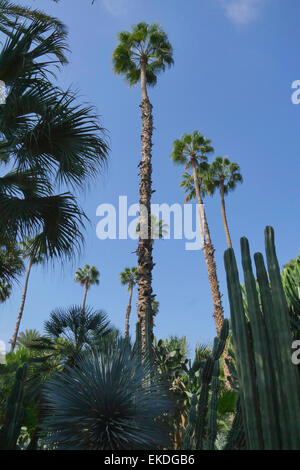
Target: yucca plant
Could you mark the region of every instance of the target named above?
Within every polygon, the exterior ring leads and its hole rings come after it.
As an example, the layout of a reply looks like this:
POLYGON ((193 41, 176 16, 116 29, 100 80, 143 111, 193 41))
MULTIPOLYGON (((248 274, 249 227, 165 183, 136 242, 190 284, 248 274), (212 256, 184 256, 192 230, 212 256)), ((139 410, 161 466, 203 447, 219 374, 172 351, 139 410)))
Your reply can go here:
POLYGON ((170 410, 171 404, 165 387, 162 381, 157 380, 145 381, 145 376, 150 373, 150 366, 144 362, 142 366, 137 357, 131 350, 127 342, 121 341, 117 346, 101 354, 91 350, 81 358, 75 369, 70 368, 50 379, 45 387, 44 396, 47 402, 47 410, 43 425, 47 447, 51 449, 120 450, 154 449, 167 445, 167 435, 158 418, 170 410))

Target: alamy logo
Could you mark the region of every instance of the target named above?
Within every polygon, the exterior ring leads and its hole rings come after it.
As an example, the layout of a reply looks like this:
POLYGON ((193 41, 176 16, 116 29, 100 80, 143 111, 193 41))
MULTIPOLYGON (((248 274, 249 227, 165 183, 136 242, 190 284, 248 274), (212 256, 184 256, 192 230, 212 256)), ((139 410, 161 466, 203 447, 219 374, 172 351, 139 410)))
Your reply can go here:
POLYGON ((295 350, 292 355, 292 363, 295 365, 299 365, 300 363, 300 340, 295 340, 292 344, 292 349, 295 350))
POLYGON ((4 81, 0 80, 0 104, 4 104, 6 103, 7 93, 6 86, 4 81))
POLYGON ((6 346, 4 342, 0 340, 0 364, 6 364, 6 346))
POLYGON ((148 212, 145 206, 138 204, 133 204, 128 207, 127 196, 119 196, 118 209, 112 204, 102 204, 97 207, 96 216, 102 218, 97 224, 96 231, 97 237, 101 240, 112 239, 126 240, 128 239, 137 240, 139 236, 143 239, 147 239, 150 232, 153 240, 161 238, 179 240, 186 240, 185 247, 186 250, 201 250, 203 247, 204 234, 203 225, 203 209, 202 205, 196 204, 186 204, 182 205, 177 203, 170 205, 166 203, 151 205, 151 219, 158 227, 151 226, 151 230, 148 230, 148 212), (161 237, 159 222, 168 228, 161 237), (136 230, 139 225, 140 230, 136 230))

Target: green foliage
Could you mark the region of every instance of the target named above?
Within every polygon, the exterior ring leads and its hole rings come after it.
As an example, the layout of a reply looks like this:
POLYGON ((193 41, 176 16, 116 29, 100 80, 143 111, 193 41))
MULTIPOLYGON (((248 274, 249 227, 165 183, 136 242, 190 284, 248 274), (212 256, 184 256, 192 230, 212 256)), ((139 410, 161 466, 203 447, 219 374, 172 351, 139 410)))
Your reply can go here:
POLYGON ((27 365, 25 364, 16 371, 15 382, 6 404, 2 427, 0 430, 0 450, 16 450, 17 442, 21 429, 22 423, 24 416, 24 388, 27 371, 27 365))
POLYGON ((219 338, 215 338, 213 350, 202 367, 197 392, 192 395, 187 425, 182 446, 182 450, 193 450, 214 449, 217 435, 218 425, 218 405, 219 383, 219 375, 220 373, 219 360, 224 350, 229 331, 229 322, 225 318, 219 338))
POLYGON ((199 131, 194 131, 193 134, 185 134, 178 140, 174 141, 173 146, 173 150, 171 154, 171 158, 173 162, 177 164, 186 165, 186 169, 191 166, 191 157, 196 159, 197 163, 206 162, 208 158, 208 155, 215 151, 211 145, 211 141, 202 135, 201 135, 199 131))
POLYGON ((43 425, 44 432, 47 433, 47 444, 49 448, 60 449, 110 450, 153 449, 167 444, 167 436, 157 418, 170 410, 171 405, 166 388, 161 380, 144 381, 144 377, 153 374, 148 362, 141 364, 138 358, 130 349, 127 342, 121 342, 117 348, 111 349, 104 354, 91 351, 80 359, 75 369, 67 368, 65 372, 57 375, 50 380, 45 388, 45 396, 49 405, 43 425))
POLYGON ((46 335, 35 339, 27 346, 30 350, 45 354, 54 359, 64 366, 65 364, 74 365, 77 361, 81 353, 89 346, 100 347, 105 338, 111 334, 112 332, 107 316, 103 311, 95 311, 87 306, 84 317, 80 306, 73 306, 66 309, 59 308, 53 311, 50 315, 50 319, 46 321, 44 327, 46 335))
POLYGON ((82 268, 78 268, 75 274, 75 282, 77 282, 86 287, 89 289, 92 285, 99 285, 100 281, 99 280, 100 274, 96 267, 94 266, 90 266, 87 264, 82 268))
POLYGON ((300 434, 299 421, 294 417, 300 414, 299 389, 299 377, 296 366, 291 362, 291 348, 292 340, 288 307, 282 284, 274 243, 274 230, 268 226, 265 231, 265 238, 268 274, 265 267, 263 257, 260 253, 255 254, 256 275, 259 286, 261 301, 260 306, 255 279, 252 269, 248 240, 241 238, 242 260, 247 298, 249 323, 245 315, 241 289, 234 252, 231 248, 225 252, 225 263, 232 322, 233 341, 236 354, 236 361, 239 384, 243 421, 245 425, 246 443, 248 449, 298 449, 300 442, 300 434))
POLYGON ((132 32, 124 31, 118 35, 119 43, 113 53, 113 63, 115 72, 120 75, 124 75, 126 80, 130 86, 136 85, 140 79, 141 73, 141 60, 146 64, 146 81, 149 86, 154 86, 157 82, 157 75, 173 64, 173 54, 172 47, 166 35, 159 25, 155 23, 151 25, 141 22, 133 27, 132 32))
MULTIPOLYGON (((65 53, 67 49, 65 30, 52 22, 46 21, 46 17, 29 21, 24 24, 14 23, 0 54, 0 79, 5 82, 7 95, 5 104, 1 105, 0 120, 1 139, 0 146, 0 164, 10 164, 10 172, 0 177, 0 209, 1 213, 0 244, 6 246, 8 240, 19 241, 28 236, 35 236, 34 248, 35 252, 46 253, 50 256, 71 257, 83 241, 81 232, 85 216, 71 193, 54 195, 56 187, 60 184, 82 186, 89 177, 95 176, 99 168, 105 163, 108 148, 97 116, 92 107, 77 105, 76 96, 72 91, 65 92, 54 86, 50 80, 53 68, 66 62, 65 53)), ((16 12, 13 5, 3 2, 12 15, 16 12)))
POLYGON ((123 272, 120 273, 120 280, 122 285, 128 286, 128 291, 130 290, 132 286, 135 286, 138 280, 138 268, 136 267, 131 267, 133 268, 126 267, 123 272))
POLYGON ((210 177, 214 182, 215 187, 220 188, 221 184, 225 195, 229 193, 227 192, 233 191, 236 187, 237 183, 242 183, 243 181, 242 175, 240 173, 240 168, 238 164, 233 162, 230 162, 228 158, 216 157, 214 161, 210 165, 210 177))
POLYGON ((2 303, 6 301, 9 297, 11 293, 11 285, 2 279, 0 279, 0 303, 2 303))

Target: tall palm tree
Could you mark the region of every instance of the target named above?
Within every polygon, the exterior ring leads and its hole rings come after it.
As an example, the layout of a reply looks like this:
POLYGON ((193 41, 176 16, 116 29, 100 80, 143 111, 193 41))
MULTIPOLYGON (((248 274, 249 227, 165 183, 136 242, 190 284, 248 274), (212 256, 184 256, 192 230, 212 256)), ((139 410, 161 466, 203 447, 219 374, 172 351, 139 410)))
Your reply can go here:
POLYGON ((140 164, 140 186, 139 190, 140 214, 140 230, 138 249, 138 270, 139 274, 138 287, 138 300, 137 304, 138 318, 141 324, 142 349, 144 352, 146 341, 145 319, 147 309, 151 310, 152 280, 153 261, 152 252, 151 227, 152 160, 152 138, 153 128, 152 105, 149 100, 147 87, 156 85, 158 74, 173 64, 173 51, 167 36, 158 24, 149 25, 143 22, 134 26, 132 32, 124 31, 118 35, 119 43, 113 54, 114 69, 117 74, 124 75, 126 80, 131 86, 136 85, 139 80, 141 84, 142 102, 140 106, 142 111, 142 156, 140 164))
POLYGON ((79 282, 81 286, 85 288, 83 301, 82 306, 82 315, 84 318, 85 312, 85 308, 87 295, 88 291, 92 285, 99 285, 100 281, 99 280, 100 274, 96 267, 87 264, 82 268, 78 268, 75 274, 75 279, 74 277, 75 282, 79 282))
POLYGON ((242 183, 243 181, 242 175, 240 173, 240 168, 238 164, 230 161, 227 157, 224 158, 220 157, 216 157, 216 159, 211 163, 210 168, 210 172, 215 184, 215 187, 219 188, 220 192, 221 200, 222 216, 228 247, 232 249, 232 244, 228 226, 225 204, 225 196, 231 191, 235 190, 238 183, 242 183))
POLYGON ((183 164, 187 169, 192 166, 193 179, 195 191, 200 211, 199 223, 200 231, 202 235, 202 241, 204 256, 207 268, 208 274, 214 309, 213 315, 215 320, 218 335, 219 335, 223 324, 224 316, 217 274, 217 270, 214 255, 214 248, 212 243, 206 215, 203 200, 203 187, 201 190, 201 179, 199 179, 199 172, 198 167, 207 162, 208 157, 214 150, 209 139, 207 139, 197 131, 192 134, 184 134, 181 139, 176 140, 173 145, 173 149, 171 157, 175 164, 183 164))
POLYGON ((27 295, 29 279, 30 277, 32 266, 36 264, 42 263, 46 258, 45 253, 41 252, 37 252, 35 247, 36 247, 34 239, 27 238, 22 242, 20 244, 23 255, 23 259, 29 259, 25 280, 24 288, 21 303, 13 336, 11 341, 11 345, 10 352, 13 352, 15 347, 22 318, 24 310, 27 295))
POLYGON ((124 285, 128 286, 129 296, 129 300, 128 305, 126 310, 125 325, 125 337, 128 338, 129 336, 129 322, 131 310, 132 297, 133 293, 134 286, 137 284, 138 280, 138 268, 136 267, 131 267, 133 268, 126 267, 123 272, 120 273, 120 276, 121 284, 124 285))

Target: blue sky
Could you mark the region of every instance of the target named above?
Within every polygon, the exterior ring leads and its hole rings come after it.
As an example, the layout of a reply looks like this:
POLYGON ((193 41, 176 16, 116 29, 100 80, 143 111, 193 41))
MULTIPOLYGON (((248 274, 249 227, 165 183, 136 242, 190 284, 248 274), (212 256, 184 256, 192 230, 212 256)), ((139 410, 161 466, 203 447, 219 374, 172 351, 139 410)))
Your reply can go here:
MULTIPOLYGON (((127 195, 129 204, 138 202, 138 164, 140 157, 140 87, 130 89, 123 80, 112 72, 111 55, 117 43, 116 34, 140 21, 159 22, 167 33, 174 48, 175 66, 159 77, 158 85, 149 94, 154 107, 153 185, 155 191, 153 203, 183 203, 184 195, 179 186, 182 169, 174 166, 169 157, 173 141, 183 133, 198 130, 212 140, 217 155, 227 156, 241 165, 244 184, 227 198, 228 220, 238 261, 240 236, 248 236, 252 253, 264 250, 264 229, 267 224, 274 227, 279 261, 281 265, 297 254, 299 247, 299 195, 300 107, 291 104, 292 82, 300 78, 300 33, 298 21, 300 9, 298 0, 115 0, 96 0, 92 7, 89 0, 61 0, 56 4, 49 0, 33 0, 20 3, 42 9, 64 21, 69 30, 70 62, 58 76, 58 84, 66 89, 71 85, 80 90, 82 99, 95 105, 102 117, 102 123, 109 130, 111 149, 107 170, 78 198, 92 221, 85 234, 86 241, 82 256, 72 264, 33 268, 21 329, 34 328, 41 330, 52 309, 82 303, 83 290, 73 280, 75 268, 86 263, 96 265, 101 273, 100 287, 91 288, 87 301, 92 307, 105 309, 115 326, 123 329, 128 293, 120 284, 119 275, 124 267, 136 265, 136 242, 129 240, 98 240, 96 236, 96 207, 103 203, 117 204, 119 195, 127 195)), ((155 333, 157 337, 166 337, 172 334, 186 335, 192 348, 198 342, 211 342, 215 334, 211 299, 203 253, 195 251, 186 251, 183 240, 155 241, 154 256, 156 264, 153 275, 153 288, 161 305, 155 333)), ((226 315, 229 316, 223 257, 226 241, 222 223, 219 197, 206 200, 207 216, 215 249, 219 277, 226 315)), ((0 307, 0 336, 7 344, 12 335, 21 298, 23 283, 14 287, 12 297, 0 307)), ((131 325, 133 330, 137 315, 133 308, 131 325)))

